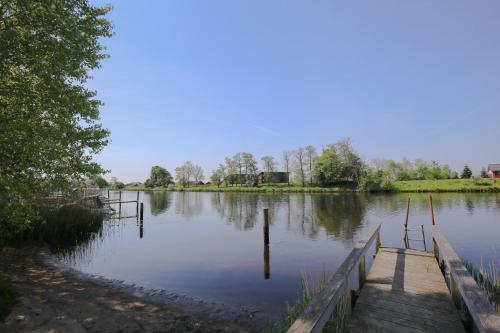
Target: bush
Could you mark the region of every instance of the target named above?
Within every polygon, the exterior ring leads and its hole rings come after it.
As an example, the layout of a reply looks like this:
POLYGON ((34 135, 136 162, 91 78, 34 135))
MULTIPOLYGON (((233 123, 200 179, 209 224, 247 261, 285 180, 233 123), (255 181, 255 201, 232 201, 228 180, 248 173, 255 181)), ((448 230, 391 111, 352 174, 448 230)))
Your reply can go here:
POLYGON ((0 321, 3 321, 10 312, 16 301, 16 294, 13 287, 11 283, 7 278, 0 275, 0 321))
POLYGON ((366 191, 390 191, 394 190, 394 184, 390 181, 385 179, 384 174, 382 170, 369 170, 361 177, 358 189, 366 191))

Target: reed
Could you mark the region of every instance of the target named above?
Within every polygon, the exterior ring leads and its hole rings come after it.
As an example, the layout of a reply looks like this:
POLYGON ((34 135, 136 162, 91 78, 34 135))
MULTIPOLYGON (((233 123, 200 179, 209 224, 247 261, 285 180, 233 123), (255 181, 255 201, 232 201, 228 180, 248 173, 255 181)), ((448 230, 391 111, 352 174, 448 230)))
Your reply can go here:
MULTIPOLYGON (((311 275, 302 274, 301 279, 301 286, 299 294, 295 304, 291 305, 287 305, 286 309, 279 320, 274 323, 270 323, 263 332, 270 333, 285 333, 289 328, 304 312, 315 296, 324 291, 327 286, 328 281, 332 278, 333 273, 329 273, 324 270, 320 273, 319 278, 313 279, 311 275)), ((324 326, 323 332, 328 333, 342 333, 345 326, 348 311, 348 307, 350 304, 349 299, 346 294, 345 296, 341 298, 336 307, 329 322, 324 326)))
POLYGON ((499 271, 498 268, 494 262, 490 262, 489 268, 485 268, 482 263, 481 266, 477 266, 472 263, 468 261, 464 261, 465 266, 476 282, 481 289, 486 293, 488 298, 494 307, 495 307, 496 311, 500 313, 500 277, 498 274, 499 271))

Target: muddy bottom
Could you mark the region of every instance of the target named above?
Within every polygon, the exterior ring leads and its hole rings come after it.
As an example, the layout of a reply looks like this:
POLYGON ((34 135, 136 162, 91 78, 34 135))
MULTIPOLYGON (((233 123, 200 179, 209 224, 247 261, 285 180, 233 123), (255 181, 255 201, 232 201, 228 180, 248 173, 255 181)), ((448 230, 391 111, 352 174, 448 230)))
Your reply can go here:
POLYGON ((11 279, 19 295, 17 304, 4 323, 0 323, 0 332, 177 332, 255 332, 263 329, 263 323, 254 316, 246 312, 193 303, 192 310, 189 309, 189 303, 185 300, 176 304, 175 298, 158 295, 154 297, 150 293, 105 285, 58 269, 44 262, 36 249, 10 249, 0 249, 0 271, 11 279))

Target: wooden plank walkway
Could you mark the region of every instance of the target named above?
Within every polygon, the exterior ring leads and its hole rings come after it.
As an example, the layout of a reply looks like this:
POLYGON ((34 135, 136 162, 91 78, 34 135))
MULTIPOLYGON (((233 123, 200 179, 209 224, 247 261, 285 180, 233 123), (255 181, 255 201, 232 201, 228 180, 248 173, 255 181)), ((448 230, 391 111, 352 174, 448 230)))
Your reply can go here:
POLYGON ((346 332, 366 333, 371 332, 408 332, 412 333, 433 332, 465 332, 458 313, 453 304, 451 296, 434 255, 426 252, 406 249, 380 248, 360 294, 346 328, 346 332))

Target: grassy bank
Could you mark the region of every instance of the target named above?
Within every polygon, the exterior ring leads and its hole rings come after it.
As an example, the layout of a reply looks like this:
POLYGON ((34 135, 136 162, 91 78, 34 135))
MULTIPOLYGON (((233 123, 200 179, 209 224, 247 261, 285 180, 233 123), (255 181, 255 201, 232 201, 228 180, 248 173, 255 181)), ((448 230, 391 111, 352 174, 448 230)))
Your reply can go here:
MULTIPOLYGON (((227 186, 223 185, 219 187, 216 185, 194 185, 189 187, 173 186, 172 185, 167 188, 158 188, 152 189, 141 186, 127 187, 123 190, 162 190, 177 191, 210 192, 256 192, 271 193, 275 192, 282 193, 328 193, 349 192, 360 191, 352 186, 322 187, 318 186, 300 186, 302 184, 294 183, 289 186, 286 184, 269 184, 251 187, 242 185, 227 186)), ((500 180, 496 181, 491 179, 449 179, 447 180, 426 180, 394 181, 391 192, 500 192, 500 180)))
POLYGON ((500 192, 500 180, 496 181, 492 179, 450 179, 446 180, 424 180, 398 181, 394 182, 395 191, 400 192, 500 192))
POLYGON ((7 278, 0 275, 0 321, 3 321, 10 312, 16 301, 16 295, 14 291, 13 287, 11 283, 7 278))

